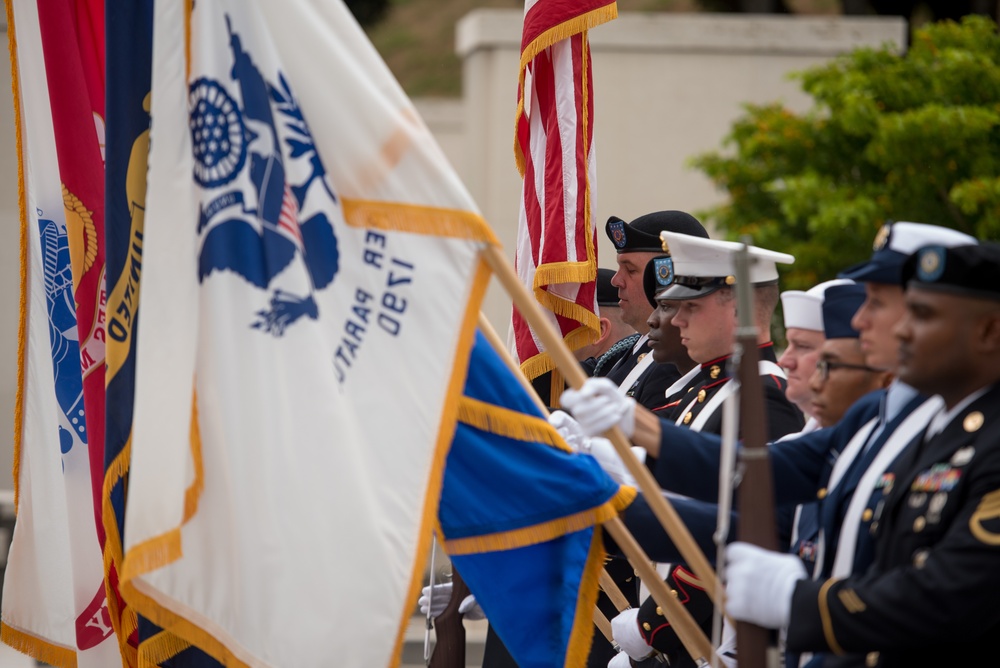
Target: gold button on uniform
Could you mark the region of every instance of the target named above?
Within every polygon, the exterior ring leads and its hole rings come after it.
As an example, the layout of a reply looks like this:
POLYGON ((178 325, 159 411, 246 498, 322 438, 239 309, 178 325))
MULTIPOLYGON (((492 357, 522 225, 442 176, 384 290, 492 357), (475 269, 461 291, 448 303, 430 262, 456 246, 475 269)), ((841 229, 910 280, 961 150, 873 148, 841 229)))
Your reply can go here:
POLYGON ((866 657, 865 665, 872 668, 878 665, 879 660, 880 656, 878 652, 873 651, 868 653, 866 657))
POLYGON ((701 389, 698 393, 697 397, 697 401, 700 402, 704 402, 705 399, 707 394, 705 390, 701 389))
POLYGON ((692 414, 689 412, 684 416, 683 421, 684 424, 688 424, 690 423, 692 418, 692 414))
POLYGON ((826 488, 821 488, 817 493, 817 498, 820 499, 824 499, 827 494, 828 493, 826 488))
POLYGON ((982 413, 978 411, 968 414, 963 421, 963 429, 967 432, 974 432, 980 429, 984 422, 984 417, 982 413))
POLYGON ((929 555, 929 550, 925 549, 922 549, 913 554, 913 565, 918 569, 922 569, 926 563, 929 555))
POLYGON ((651 626, 648 622, 644 622, 642 626, 643 626, 643 629, 648 632, 649 631, 651 630, 651 626))
POLYGON ((926 520, 924 516, 919 516, 914 520, 913 527, 913 531, 919 533, 925 528, 926 524, 926 520))
POLYGON ((873 513, 872 509, 869 508, 864 511, 862 515, 862 520, 866 522, 870 521, 873 517, 873 513))
POLYGON ((657 605, 656 610, 656 614, 660 616, 663 616, 663 612, 661 607, 657 605))
POLYGON ((674 598, 676 598, 678 597, 678 593, 676 589, 671 589, 670 591, 674 598))
POLYGON ((721 372, 721 368, 717 365, 713 365, 709 371, 710 378, 714 380, 718 378, 721 372))

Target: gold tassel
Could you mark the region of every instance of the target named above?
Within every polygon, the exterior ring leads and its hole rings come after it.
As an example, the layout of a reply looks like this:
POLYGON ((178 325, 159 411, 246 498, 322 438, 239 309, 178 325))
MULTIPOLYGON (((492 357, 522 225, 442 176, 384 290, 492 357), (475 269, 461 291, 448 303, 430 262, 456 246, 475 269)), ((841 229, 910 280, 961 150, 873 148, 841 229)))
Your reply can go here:
POLYGON ((17 56, 17 42, 12 2, 8 1, 6 5, 9 51, 11 67, 11 82, 15 112, 15 141, 18 160, 18 203, 20 226, 19 253, 20 265, 20 274, 19 319, 17 353, 18 363, 14 418, 14 448, 13 468, 14 506, 16 516, 19 504, 20 458, 22 447, 22 440, 24 421, 24 388, 25 384, 28 314, 28 219, 23 150, 23 135, 18 61, 17 56))
POLYGON ((0 624, 0 641, 19 652, 32 657, 40 662, 63 668, 76 668, 77 663, 75 650, 50 643, 29 634, 16 630, 5 624, 0 624))
POLYGON ((526 415, 521 412, 504 408, 463 396, 459 401, 458 420, 479 430, 525 442, 540 442, 565 451, 570 450, 558 433, 545 419, 526 415))
POLYGON ((138 650, 139 668, 159 668, 161 663, 172 658, 181 652, 191 647, 190 643, 166 631, 162 631, 148 639, 141 642, 138 650))
POLYGON ((630 487, 621 487, 618 493, 609 501, 595 508, 520 529, 473 537, 450 540, 446 538, 444 543, 447 553, 452 556, 514 549, 549 541, 567 534, 582 530, 601 523, 618 515, 619 509, 627 506, 635 496, 636 490, 630 487))

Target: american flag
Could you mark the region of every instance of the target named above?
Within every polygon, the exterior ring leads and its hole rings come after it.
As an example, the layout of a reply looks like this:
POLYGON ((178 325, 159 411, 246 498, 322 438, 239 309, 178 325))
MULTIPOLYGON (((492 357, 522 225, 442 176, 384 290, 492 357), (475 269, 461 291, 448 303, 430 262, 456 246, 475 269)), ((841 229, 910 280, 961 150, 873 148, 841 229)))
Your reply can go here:
MULTIPOLYGON (((554 0, 526 0, 523 26, 516 121, 515 154, 523 181, 515 264, 520 280, 531 289, 541 305, 547 309, 569 347, 574 350, 595 340, 599 332, 596 301, 596 276, 597 264, 596 227, 591 216, 595 163, 593 147, 593 86, 587 30, 617 17, 617 3, 607 0, 583 0, 571 3, 554 0)), ((554 368, 554 363, 516 307, 512 314, 512 331, 517 356, 523 373, 531 380, 554 368)))
POLYGON ((284 191, 281 209, 279 214, 278 225, 279 230, 292 239, 301 250, 303 247, 303 242, 300 228, 298 222, 298 207, 295 197, 287 183, 284 185, 284 191))

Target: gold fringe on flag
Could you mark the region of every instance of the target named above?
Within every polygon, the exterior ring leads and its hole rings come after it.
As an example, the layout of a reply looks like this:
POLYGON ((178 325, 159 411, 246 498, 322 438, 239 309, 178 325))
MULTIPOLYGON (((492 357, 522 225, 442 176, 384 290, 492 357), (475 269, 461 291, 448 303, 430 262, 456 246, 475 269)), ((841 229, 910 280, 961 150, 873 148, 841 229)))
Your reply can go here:
POLYGON ((482 216, 468 211, 409 204, 377 201, 346 199, 341 200, 345 221, 351 226, 475 240, 499 246, 497 238, 482 216))
POLYGON ((637 492, 633 487, 622 486, 610 500, 595 508, 520 529, 467 538, 449 540, 445 537, 444 546, 449 555, 454 556, 504 550, 515 549, 553 540, 561 536, 586 529, 615 517, 634 500, 637 492))
POLYGON ((76 668, 77 664, 75 649, 55 645, 21 631, 16 630, 4 623, 0 628, 0 641, 20 652, 34 658, 40 662, 61 668, 76 668))
POLYGON ((567 452, 573 452, 555 429, 544 419, 463 396, 459 401, 458 420, 480 430, 516 440, 530 442, 540 442, 567 452))

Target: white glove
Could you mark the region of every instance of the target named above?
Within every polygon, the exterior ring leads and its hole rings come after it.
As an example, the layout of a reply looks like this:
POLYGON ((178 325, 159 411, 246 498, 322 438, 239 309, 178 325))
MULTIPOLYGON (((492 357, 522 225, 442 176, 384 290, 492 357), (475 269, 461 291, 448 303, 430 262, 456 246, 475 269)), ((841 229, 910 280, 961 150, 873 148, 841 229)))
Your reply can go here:
POLYGON ((612 637, 625 654, 635 660, 641 660, 652 654, 653 648, 647 643, 640 633, 637 618, 639 609, 629 608, 618 615, 611 620, 612 632, 612 637))
POLYGON ((770 551, 748 543, 734 542, 726 548, 726 612, 734 619, 753 623, 763 627, 776 629, 787 626, 790 616, 792 596, 796 582, 807 577, 805 566, 797 555, 770 551))
POLYGON ((631 664, 629 656, 624 652, 620 652, 613 657, 609 662, 607 668, 631 668, 631 664))
POLYGON ((429 606, 431 613, 431 617, 438 617, 444 610, 450 601, 453 586, 451 582, 433 585, 433 596, 431 586, 427 586, 423 587, 421 596, 418 600, 421 615, 427 616, 429 606))
POLYGON ((617 385, 606 378, 588 378, 579 390, 571 388, 564 391, 560 398, 561 405, 569 410, 580 425, 586 435, 593 436, 602 434, 617 425, 627 437, 631 437, 635 429, 635 400, 629 397, 622 396, 617 385))
POLYGON ((550 413, 548 420, 549 424, 556 429, 570 447, 579 452, 585 444, 587 436, 583 431, 580 425, 574 418, 564 411, 557 410, 550 413))
MULTIPOLYGON (((422 589, 422 594, 418 601, 421 614, 426 617, 430 607, 431 617, 435 618, 441 615, 450 602, 453 586, 451 582, 433 585, 433 597, 431 593, 431 587, 427 586, 422 589)), ((472 595, 467 595, 459 606, 458 612, 469 620, 480 620, 485 618, 485 614, 472 595)))
POLYGON ((479 605, 474 596, 470 594, 464 598, 458 609, 459 614, 465 618, 474 621, 485 619, 485 613, 479 605))
MULTIPOLYGON (((587 440, 587 447, 583 451, 593 456, 598 462, 603 470, 619 485, 638 487, 637 483, 613 445, 609 440, 601 437, 592 437, 587 440)), ((634 445, 631 449, 641 463, 645 461, 646 450, 634 445)))

